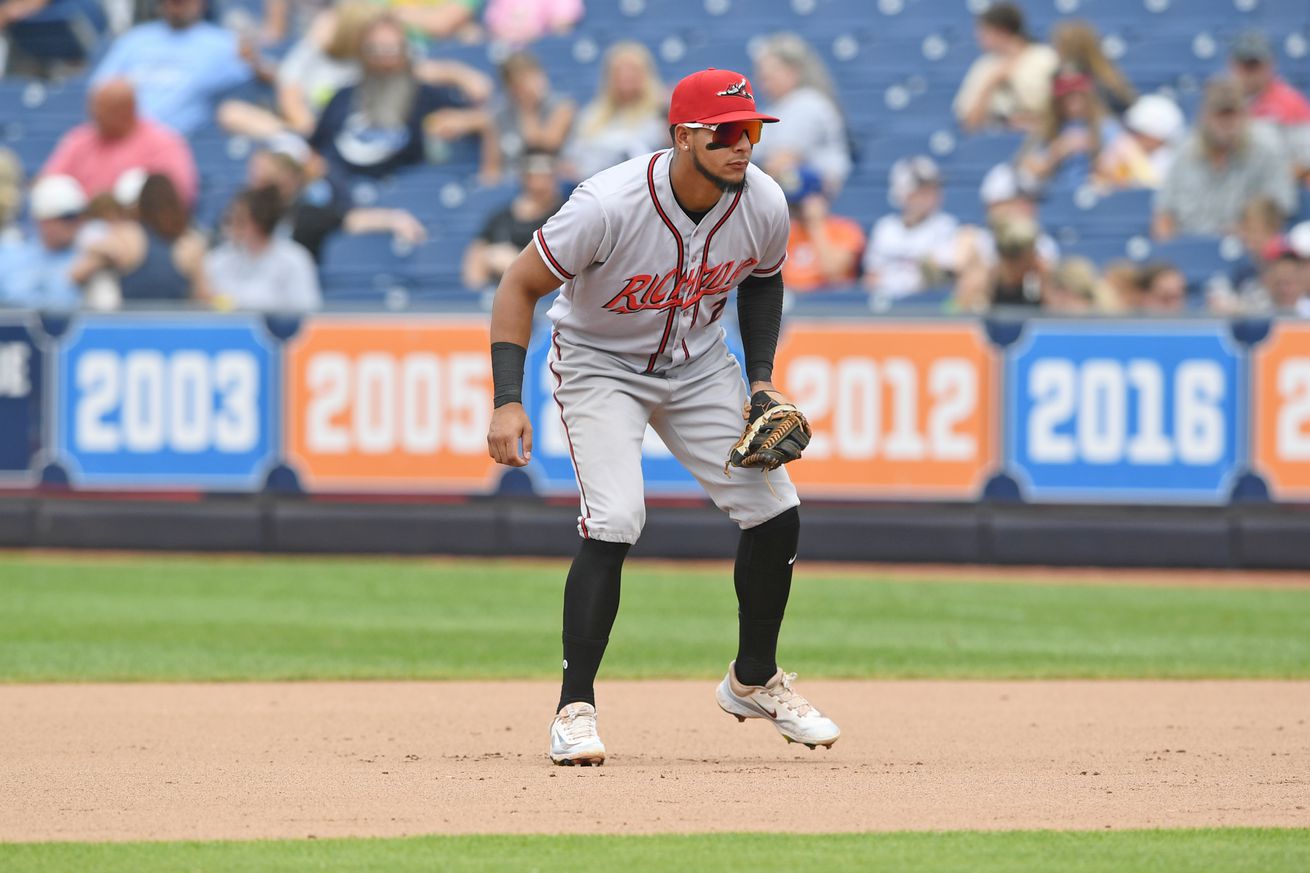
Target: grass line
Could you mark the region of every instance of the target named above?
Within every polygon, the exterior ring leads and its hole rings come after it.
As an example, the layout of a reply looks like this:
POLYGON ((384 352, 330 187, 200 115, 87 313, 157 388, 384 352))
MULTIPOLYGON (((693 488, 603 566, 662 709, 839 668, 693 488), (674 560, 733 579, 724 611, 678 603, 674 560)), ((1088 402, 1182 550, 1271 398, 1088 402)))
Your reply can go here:
MULTIPOLYGON (((199 556, 119 556, 101 563, 8 553, 0 556, 0 681, 555 678, 564 563, 272 557, 211 561, 199 556)), ((780 648, 788 669, 825 677, 1080 678, 1302 678, 1310 676, 1310 589, 1159 588, 1104 585, 925 583, 802 573, 796 578, 780 648)), ((735 600, 729 573, 633 563, 625 572, 621 609, 604 666, 606 678, 680 677, 717 678, 736 649, 735 600)))
POLYGON ((800 835, 778 834, 722 834, 650 836, 450 836, 386 839, 238 842, 89 844, 83 843, 0 844, 0 869, 39 873, 92 870, 102 873, 148 873, 185 870, 194 873, 282 873, 324 871, 395 873, 487 871, 566 871, 570 873, 690 870, 755 873, 762 869, 798 869, 832 871, 915 871, 921 873, 1033 873, 1055 870, 1070 873, 1296 873, 1310 869, 1310 831, 1251 828, 1096 832, 1029 831, 800 835))

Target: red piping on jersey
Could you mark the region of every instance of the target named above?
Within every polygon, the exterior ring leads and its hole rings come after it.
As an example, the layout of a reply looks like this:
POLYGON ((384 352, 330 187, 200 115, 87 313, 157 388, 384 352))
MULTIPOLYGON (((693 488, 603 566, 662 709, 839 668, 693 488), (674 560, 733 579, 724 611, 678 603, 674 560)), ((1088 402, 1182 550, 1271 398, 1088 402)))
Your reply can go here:
MULTIPOLYGON (((663 209, 657 195, 654 180, 654 167, 662 153, 656 153, 649 162, 647 171, 648 191, 657 212, 673 236, 677 245, 677 266, 673 293, 677 295, 681 281, 684 263, 684 249, 682 237, 663 209)), ((656 352, 651 355, 645 373, 651 373, 659 356, 665 349, 676 316, 679 309, 675 306, 670 309, 660 344, 656 352)))
MULTIPOLYGON (((584 514, 579 520, 582 533, 584 538, 590 538, 586 520, 590 513, 584 487, 581 478, 581 472, 578 466, 570 431, 565 418, 564 406, 558 395, 558 391, 562 386, 562 379, 555 367, 553 362, 548 362, 548 366, 557 381, 557 390, 551 393, 560 409, 562 423, 563 423, 571 457, 582 500, 584 514)), ((551 340, 558 358, 562 359, 562 353, 557 339, 558 334, 553 332, 551 340)))
POLYGON ((576 278, 573 274, 563 268, 558 261, 550 251, 540 227, 536 232, 536 236, 542 251, 557 273, 563 276, 568 280, 576 278))
MULTIPOLYGON (((742 195, 742 189, 738 189, 735 197, 728 209, 707 235, 702 252, 702 259, 697 278, 698 285, 703 279, 711 242, 717 232, 736 208, 742 195)), ((694 327, 698 318, 699 310, 699 296, 693 311, 692 327, 694 327)), ((690 356, 684 339, 683 345, 688 361, 690 356)))
POLYGON ((767 275, 775 271, 781 267, 786 258, 785 252, 783 256, 774 266, 767 268, 752 270, 752 275, 767 275))
MULTIPOLYGON (((684 253, 682 237, 663 210, 656 194, 654 183, 654 166, 660 155, 656 154, 648 165, 648 189, 653 202, 661 218, 675 237, 678 247, 678 270, 674 293, 676 294, 681 284, 684 253)), ((732 202, 725 213, 708 233, 702 251, 702 258, 695 282, 699 284, 704 271, 713 237, 735 210, 741 198, 744 189, 739 188, 732 202)), ((645 372, 652 372, 659 355, 663 353, 667 345, 673 324, 680 310, 676 305, 670 309, 659 348, 651 357, 645 372)), ((699 300, 697 302, 697 310, 693 317, 693 324, 698 311, 699 300)))

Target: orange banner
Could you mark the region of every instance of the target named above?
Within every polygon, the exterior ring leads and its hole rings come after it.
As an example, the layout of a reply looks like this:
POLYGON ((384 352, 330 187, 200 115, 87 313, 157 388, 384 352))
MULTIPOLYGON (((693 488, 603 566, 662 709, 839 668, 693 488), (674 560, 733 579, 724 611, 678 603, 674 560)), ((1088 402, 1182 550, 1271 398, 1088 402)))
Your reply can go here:
POLYGON ((807 414, 815 433, 801 460, 786 468, 803 496, 971 499, 977 497, 996 465, 996 411, 1000 404, 996 386, 996 357, 982 329, 974 323, 877 322, 854 326, 836 326, 831 322, 791 322, 779 349, 774 374, 782 389, 807 414))
POLYGON ((1256 347, 1253 357, 1254 435, 1254 465, 1268 483, 1271 499, 1310 499, 1310 324, 1276 321, 1272 326, 1267 340, 1256 347))
POLYGON ((344 318, 323 317, 308 320, 285 348, 285 454, 307 491, 412 491, 485 492, 492 488, 498 476, 485 446, 492 396, 488 330, 485 319, 344 318))

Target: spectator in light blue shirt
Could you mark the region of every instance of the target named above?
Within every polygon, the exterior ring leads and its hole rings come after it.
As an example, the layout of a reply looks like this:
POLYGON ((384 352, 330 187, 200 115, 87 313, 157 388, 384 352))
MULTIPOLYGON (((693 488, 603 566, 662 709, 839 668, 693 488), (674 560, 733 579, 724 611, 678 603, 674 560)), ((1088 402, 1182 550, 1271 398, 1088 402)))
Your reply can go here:
POLYGON ((80 291, 69 275, 76 253, 75 244, 87 203, 86 197, 79 184, 69 176, 52 175, 42 178, 32 189, 30 211, 37 225, 38 237, 0 246, 0 306, 33 309, 60 310, 77 308, 81 300, 80 291))
POLYGON ((214 118, 216 99, 226 91, 249 80, 253 74, 241 55, 236 34, 202 19, 205 0, 159 0, 160 19, 132 27, 115 41, 93 76, 95 85, 112 77, 125 77, 134 84, 141 114, 168 126, 184 136, 193 133, 214 118))

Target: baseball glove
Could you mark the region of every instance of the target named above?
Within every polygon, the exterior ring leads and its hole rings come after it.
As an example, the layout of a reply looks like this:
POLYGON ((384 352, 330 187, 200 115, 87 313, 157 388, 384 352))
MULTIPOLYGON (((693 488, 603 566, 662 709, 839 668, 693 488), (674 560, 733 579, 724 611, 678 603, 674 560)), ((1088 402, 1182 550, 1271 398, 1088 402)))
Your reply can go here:
POLYGON ((763 390, 752 395, 747 418, 747 425, 740 439, 731 449, 724 469, 726 475, 730 467, 759 468, 768 472, 799 458, 811 439, 811 428, 803 413, 791 403, 780 403, 763 390))

